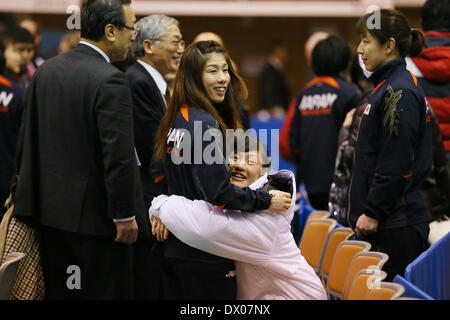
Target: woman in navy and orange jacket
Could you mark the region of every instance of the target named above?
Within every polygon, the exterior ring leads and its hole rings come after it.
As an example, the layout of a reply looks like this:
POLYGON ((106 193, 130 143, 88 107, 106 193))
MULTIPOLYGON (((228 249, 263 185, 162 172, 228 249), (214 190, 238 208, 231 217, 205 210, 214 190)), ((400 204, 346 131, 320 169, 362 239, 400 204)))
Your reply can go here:
POLYGON ((424 94, 415 77, 407 70, 404 58, 407 54, 415 56, 421 53, 424 41, 423 34, 417 30, 412 30, 403 14, 397 11, 383 9, 374 13, 379 19, 380 27, 373 29, 369 20, 372 14, 365 15, 358 23, 361 40, 358 49, 367 70, 373 72, 369 79, 375 87, 366 107, 360 122, 349 194, 348 222, 356 231, 358 237, 371 243, 374 250, 385 252, 390 256, 384 268, 388 275, 388 282, 397 274, 402 274, 406 266, 424 250, 429 232, 428 222, 430 218, 427 207, 419 186, 429 174, 431 166, 431 119, 427 102, 424 94))
MULTIPOLYGON (((252 212, 269 208, 279 212, 288 208, 292 197, 287 193, 276 191, 269 192, 236 187, 230 183, 231 174, 225 162, 224 138, 226 129, 236 129, 239 125, 237 108, 238 98, 244 97, 246 93, 245 85, 234 69, 230 58, 223 48, 214 41, 201 41, 190 45, 183 54, 175 81, 174 92, 165 115, 158 130, 156 138, 157 143, 156 160, 162 162, 165 176, 158 176, 157 180, 165 179, 168 189, 168 193, 185 197, 191 200, 204 200, 221 208, 241 210, 252 212)), ((233 261, 212 255, 193 248, 182 242, 173 235, 169 235, 162 248, 162 290, 164 299, 235 299, 237 292, 233 261)), ((233 178, 239 180, 242 173, 233 175, 233 178)))
POLYGON ((329 195, 338 145, 338 134, 348 111, 356 107, 360 98, 356 86, 346 82, 341 75, 349 65, 351 52, 347 43, 339 37, 333 35, 317 43, 312 54, 312 67, 317 77, 310 81, 299 95, 296 102, 296 106, 290 129, 290 143, 296 162, 301 168, 302 176, 311 205, 318 210, 328 210, 329 195))

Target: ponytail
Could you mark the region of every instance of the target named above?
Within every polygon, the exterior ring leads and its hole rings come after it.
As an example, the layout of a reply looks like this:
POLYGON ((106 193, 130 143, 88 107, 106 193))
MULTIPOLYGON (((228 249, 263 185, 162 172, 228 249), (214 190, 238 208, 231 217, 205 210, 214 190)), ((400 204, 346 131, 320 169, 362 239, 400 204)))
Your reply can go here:
POLYGON ((423 33, 418 29, 412 28, 411 31, 411 43, 408 54, 411 57, 416 57, 420 55, 425 45, 425 37, 423 33))

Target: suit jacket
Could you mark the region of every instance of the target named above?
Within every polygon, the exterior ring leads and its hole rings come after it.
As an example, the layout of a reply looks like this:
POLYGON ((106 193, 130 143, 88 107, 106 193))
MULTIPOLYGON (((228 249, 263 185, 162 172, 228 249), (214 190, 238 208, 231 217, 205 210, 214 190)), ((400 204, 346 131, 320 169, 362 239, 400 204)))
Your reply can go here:
POLYGON ((140 169, 143 186, 146 209, 150 207, 151 200, 155 196, 166 192, 165 184, 155 183, 152 179, 150 171, 155 144, 154 140, 157 130, 166 111, 166 107, 164 99, 155 81, 147 70, 138 62, 128 68, 126 75, 130 83, 131 93, 133 104, 134 133, 136 150, 141 164, 140 169))
POLYGON ((143 227, 148 219, 142 203, 142 192, 134 148, 134 143, 131 101, 128 82, 123 73, 110 64, 97 52, 88 46, 81 44, 73 50, 50 59, 38 69, 25 95, 25 110, 19 137, 17 164, 19 174, 15 196, 15 216, 38 218, 43 225, 65 231, 86 234, 114 237, 117 233, 113 219, 121 219, 136 216, 140 237, 145 237, 149 230, 143 227))

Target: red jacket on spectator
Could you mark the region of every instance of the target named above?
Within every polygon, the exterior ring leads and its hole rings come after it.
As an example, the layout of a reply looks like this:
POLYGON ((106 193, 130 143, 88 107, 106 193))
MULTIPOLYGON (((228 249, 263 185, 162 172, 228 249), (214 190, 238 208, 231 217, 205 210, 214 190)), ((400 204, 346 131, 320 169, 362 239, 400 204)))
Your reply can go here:
POLYGON ((289 138, 289 133, 292 121, 295 111, 296 102, 296 98, 291 100, 289 105, 285 120, 281 129, 279 140, 279 147, 280 155, 285 159, 294 163, 294 159, 290 145, 289 138))
POLYGON ((423 51, 421 57, 411 59, 423 76, 422 78, 419 74, 418 79, 426 95, 428 101, 434 110, 437 118, 444 143, 445 150, 450 153, 450 32, 429 31, 425 33, 426 39, 426 47, 423 51))

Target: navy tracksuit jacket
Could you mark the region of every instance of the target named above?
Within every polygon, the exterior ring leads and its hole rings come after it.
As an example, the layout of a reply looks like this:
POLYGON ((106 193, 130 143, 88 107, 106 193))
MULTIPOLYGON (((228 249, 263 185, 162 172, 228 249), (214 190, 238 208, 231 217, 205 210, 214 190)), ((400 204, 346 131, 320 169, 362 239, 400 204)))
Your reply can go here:
POLYGON ((329 193, 333 175, 338 145, 338 134, 346 115, 348 111, 357 106, 360 99, 359 93, 354 85, 348 83, 340 77, 317 77, 306 85, 305 89, 297 97, 295 113, 291 125, 290 134, 290 144, 297 161, 300 165, 301 175, 305 184, 308 194, 319 194, 329 193))
MULTIPOLYGON (((234 209, 249 212, 266 209, 270 206, 270 195, 264 191, 253 191, 248 188, 240 188, 230 184, 230 173, 224 162, 217 164, 208 162, 209 155, 220 162, 224 160, 222 152, 215 152, 214 146, 223 143, 222 136, 217 139, 207 133, 210 128, 219 130, 217 121, 208 113, 185 106, 181 109, 167 138, 167 155, 164 163, 165 183, 167 183, 169 195, 180 195, 192 200, 205 200, 212 204, 229 209, 234 209)), ((187 260, 208 262, 217 261, 229 261, 224 258, 218 257, 193 248, 181 242, 171 234, 163 244, 165 257, 187 260)))
POLYGON ((432 160, 431 121, 428 105, 423 91, 417 83, 417 79, 406 69, 405 59, 395 59, 377 68, 370 78, 375 88, 361 119, 354 158, 354 163, 349 190, 349 201, 348 222, 354 228, 360 215, 364 214, 379 221, 379 228, 398 228, 425 222, 430 218, 423 196, 419 187, 430 172, 432 160))

